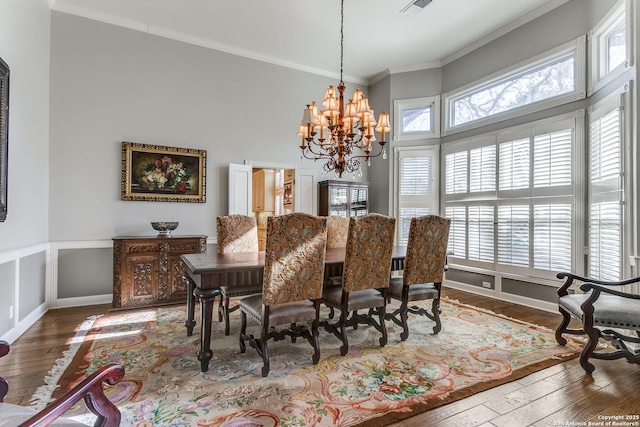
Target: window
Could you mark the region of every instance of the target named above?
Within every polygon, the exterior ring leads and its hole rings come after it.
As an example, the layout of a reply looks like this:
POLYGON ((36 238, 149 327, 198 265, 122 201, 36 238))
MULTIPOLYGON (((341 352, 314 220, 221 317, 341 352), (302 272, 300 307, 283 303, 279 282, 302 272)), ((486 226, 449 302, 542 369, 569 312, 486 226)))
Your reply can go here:
POLYGON ((417 149, 397 147, 393 153, 396 160, 397 186, 396 193, 396 218, 398 218, 397 231, 397 241, 399 245, 407 245, 409 229, 411 218, 431 214, 438 214, 438 208, 439 200, 438 196, 439 156, 439 146, 417 149))
POLYGON ((429 97, 401 100, 394 100, 394 141, 420 139, 435 138, 440 136, 440 96, 429 97))
POLYGON ((619 96, 614 96, 599 102, 589 112, 589 173, 589 241, 588 274, 592 277, 604 280, 620 280, 622 276, 622 198, 623 191, 622 172, 622 116, 619 96))
POLYGON ((577 129, 583 120, 580 113, 554 118, 483 135, 472 140, 465 140, 445 144, 445 193, 444 197, 445 215, 452 219, 448 250, 453 253, 450 261, 460 264, 532 276, 552 278, 557 271, 573 271, 576 222, 576 192, 574 177, 581 164, 576 147, 577 129), (461 184, 469 182, 468 188, 461 184))
POLYGON ((588 93, 590 95, 611 81, 625 70, 629 63, 630 51, 630 21, 627 16, 627 7, 625 1, 620 1, 596 26, 589 34, 591 57, 590 87, 588 93))
POLYGON ((579 99, 584 98, 584 84, 585 49, 584 36, 574 42, 548 52, 526 63, 520 64, 511 70, 497 74, 482 82, 477 82, 454 93, 445 95, 445 133, 452 133, 522 115, 579 99))

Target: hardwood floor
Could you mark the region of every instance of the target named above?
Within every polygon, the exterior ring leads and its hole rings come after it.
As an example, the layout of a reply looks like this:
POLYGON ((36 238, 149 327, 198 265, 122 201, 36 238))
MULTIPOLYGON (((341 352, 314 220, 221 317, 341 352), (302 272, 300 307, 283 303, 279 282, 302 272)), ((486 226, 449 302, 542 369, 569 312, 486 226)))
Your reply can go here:
MULTIPOLYGON (((523 378, 434 409, 392 425, 396 427, 454 426, 505 427, 533 426, 537 427, 593 425, 612 426, 617 425, 640 426, 640 366, 627 364, 625 360, 607 361, 595 360, 596 369, 592 377, 586 375, 575 359, 537 372, 523 378), (608 423, 602 416, 618 416, 620 424, 608 423)), ((55 362, 67 348, 76 330, 89 315, 107 313, 108 305, 91 306, 51 310, 17 340, 12 345, 10 354, 0 359, 0 374, 8 381, 10 388, 6 402, 28 406, 31 397, 55 362)), ((560 319, 559 314, 550 313, 446 288, 444 295, 452 299, 488 309, 500 314, 555 329, 560 319)))

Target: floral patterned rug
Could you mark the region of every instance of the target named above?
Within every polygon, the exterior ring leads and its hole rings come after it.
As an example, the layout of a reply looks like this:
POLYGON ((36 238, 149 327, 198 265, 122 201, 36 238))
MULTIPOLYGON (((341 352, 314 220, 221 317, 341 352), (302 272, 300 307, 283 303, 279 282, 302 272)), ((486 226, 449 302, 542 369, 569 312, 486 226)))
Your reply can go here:
MULTIPOLYGON (((212 335, 213 358, 208 373, 202 373, 196 356, 199 346, 199 336, 186 337, 184 306, 160 307, 146 310, 113 312, 96 319, 77 355, 58 383, 54 398, 105 363, 116 362, 124 365, 126 374, 121 382, 106 392, 122 411, 122 426, 351 426, 366 422, 370 425, 383 425, 515 379, 577 355, 582 343, 571 341, 564 347, 557 345, 552 331, 449 300, 442 300, 442 332, 432 335, 433 322, 422 316, 410 318, 410 335, 407 341, 399 342, 400 327, 388 321, 389 343, 383 349, 378 346, 379 333, 369 326, 349 331, 350 352, 342 358, 339 353, 340 340, 320 329, 321 361, 315 366, 311 363, 312 349, 305 340, 269 342, 271 370, 267 379, 261 376, 262 360, 255 350, 248 347, 244 355, 238 349, 239 313, 232 314, 231 336, 224 337, 223 324, 214 321, 212 335)), ((91 423, 91 418, 78 407, 74 419, 91 423)), ((249 321, 248 329, 258 335, 260 326, 249 321)))

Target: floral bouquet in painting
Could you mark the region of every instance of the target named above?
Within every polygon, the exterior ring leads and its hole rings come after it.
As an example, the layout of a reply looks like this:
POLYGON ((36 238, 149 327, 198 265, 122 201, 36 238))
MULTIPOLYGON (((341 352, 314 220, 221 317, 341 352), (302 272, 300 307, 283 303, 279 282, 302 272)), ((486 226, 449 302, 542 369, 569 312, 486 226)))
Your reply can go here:
POLYGON ((145 187, 151 190, 164 189, 174 189, 178 192, 186 192, 189 188, 189 176, 182 163, 173 163, 171 157, 167 156, 163 157, 147 164, 140 179, 140 184, 145 187))

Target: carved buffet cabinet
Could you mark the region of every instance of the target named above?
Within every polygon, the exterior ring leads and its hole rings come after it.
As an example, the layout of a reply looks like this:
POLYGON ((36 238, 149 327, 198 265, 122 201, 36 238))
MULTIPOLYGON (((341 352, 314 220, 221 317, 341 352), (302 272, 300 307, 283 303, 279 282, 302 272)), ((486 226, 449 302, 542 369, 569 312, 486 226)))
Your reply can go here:
POLYGON ((185 266, 180 258, 181 254, 202 253, 206 251, 206 242, 207 236, 199 235, 195 236, 149 237, 113 237, 113 298, 112 309, 121 309, 145 307, 186 302, 187 284, 183 278, 183 274, 185 266))

